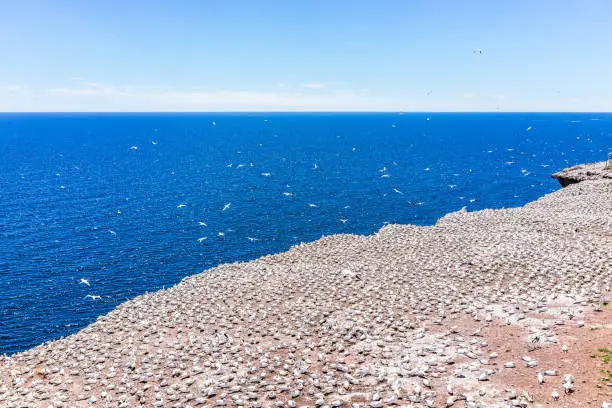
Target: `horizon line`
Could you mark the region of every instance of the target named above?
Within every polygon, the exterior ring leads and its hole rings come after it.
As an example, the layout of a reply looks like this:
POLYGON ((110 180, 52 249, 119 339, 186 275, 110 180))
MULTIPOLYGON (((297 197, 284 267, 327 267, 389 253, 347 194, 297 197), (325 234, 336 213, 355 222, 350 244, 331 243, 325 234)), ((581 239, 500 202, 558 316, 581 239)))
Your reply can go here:
POLYGON ((208 111, 165 111, 162 110, 158 111, 0 111, 0 115, 19 114, 396 114, 400 115, 405 114, 504 114, 612 114, 612 111, 512 111, 423 111, 381 110, 382 111, 370 110, 359 111, 353 110, 323 111, 311 110, 313 111, 275 110, 266 111, 258 110, 238 110, 234 111, 228 110, 216 111, 212 110, 208 111))

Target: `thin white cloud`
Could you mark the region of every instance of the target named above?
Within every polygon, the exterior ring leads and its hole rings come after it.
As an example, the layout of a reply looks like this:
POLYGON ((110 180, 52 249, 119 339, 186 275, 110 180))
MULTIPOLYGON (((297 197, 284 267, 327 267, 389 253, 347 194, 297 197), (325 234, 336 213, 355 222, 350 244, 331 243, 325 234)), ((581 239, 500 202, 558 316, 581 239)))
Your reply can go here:
POLYGON ((306 83, 301 85, 303 88, 312 89, 325 89, 327 88, 326 84, 320 83, 306 83))
POLYGON ((18 92, 22 90, 24 88, 19 85, 9 84, 5 85, 0 85, 0 91, 11 92, 18 92))
POLYGON ((467 97, 459 94, 455 97, 439 98, 426 97, 416 93, 412 95, 404 94, 389 95, 374 91, 321 89, 317 92, 293 90, 289 87, 267 91, 239 90, 212 90, 182 89, 166 87, 133 87, 82 81, 77 86, 61 86, 44 89, 15 85, 0 85, 0 111, 11 112, 182 112, 311 111, 417 111, 421 112, 522 111, 602 112, 612 110, 612 98, 565 98, 539 99, 498 94, 467 97))

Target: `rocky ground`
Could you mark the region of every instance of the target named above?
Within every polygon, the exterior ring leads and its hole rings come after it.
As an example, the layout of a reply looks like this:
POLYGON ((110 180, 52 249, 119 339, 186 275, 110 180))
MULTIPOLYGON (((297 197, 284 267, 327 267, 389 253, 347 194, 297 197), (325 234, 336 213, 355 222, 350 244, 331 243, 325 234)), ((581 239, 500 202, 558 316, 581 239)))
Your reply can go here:
POLYGON ((307 407, 450 407, 504 407, 508 406, 597 407, 612 400, 612 363, 606 363, 604 348, 612 349, 612 309, 610 304, 612 277, 612 179, 599 177, 572 184, 521 208, 450 213, 431 227, 388 225, 372 236, 338 235, 294 247, 290 251, 249 262, 224 265, 185 279, 173 288, 133 299, 76 334, 0 360, 0 407, 307 407))

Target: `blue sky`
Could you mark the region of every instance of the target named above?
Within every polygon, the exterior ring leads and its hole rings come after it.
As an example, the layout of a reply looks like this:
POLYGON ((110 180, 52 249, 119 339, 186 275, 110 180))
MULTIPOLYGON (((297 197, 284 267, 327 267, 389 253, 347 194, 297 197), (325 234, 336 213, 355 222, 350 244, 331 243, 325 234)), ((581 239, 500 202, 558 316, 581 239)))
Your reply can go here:
POLYGON ((608 0, 498 0, 378 0, 298 0, 200 1, 119 0, 93 1, 71 0, 0 0, 0 111, 608 111, 612 111, 612 1, 608 0))

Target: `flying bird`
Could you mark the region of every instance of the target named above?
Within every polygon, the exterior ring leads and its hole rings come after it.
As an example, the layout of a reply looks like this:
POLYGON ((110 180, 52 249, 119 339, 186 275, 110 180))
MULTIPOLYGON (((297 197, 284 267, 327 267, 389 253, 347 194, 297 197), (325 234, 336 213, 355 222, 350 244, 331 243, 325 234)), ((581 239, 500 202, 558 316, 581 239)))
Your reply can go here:
POLYGON ((95 295, 86 295, 85 298, 91 298, 92 300, 96 300, 101 299, 101 296, 95 295))
POLYGON ((187 204, 181 204, 177 205, 177 209, 178 207, 179 209, 187 206, 185 205, 187 204))
POLYGON ((89 281, 83 278, 81 278, 79 282, 79 284, 84 284, 88 286, 90 286, 90 285, 89 281))
POLYGON ((229 210, 229 208, 231 204, 231 202, 226 204, 225 205, 222 210, 222 212, 226 211, 228 208, 229 210))

